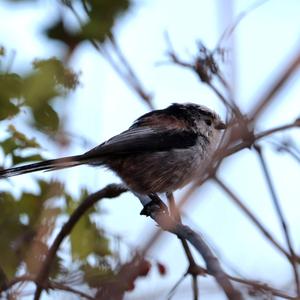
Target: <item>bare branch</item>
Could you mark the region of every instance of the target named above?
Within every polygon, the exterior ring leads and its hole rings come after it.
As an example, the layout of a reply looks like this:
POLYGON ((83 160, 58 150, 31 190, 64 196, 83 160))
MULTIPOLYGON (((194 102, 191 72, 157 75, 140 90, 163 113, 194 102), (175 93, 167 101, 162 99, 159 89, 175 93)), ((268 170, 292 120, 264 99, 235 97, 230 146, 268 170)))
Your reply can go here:
MULTIPOLYGON (((292 296, 277 289, 267 284, 255 281, 256 280, 249 280, 234 276, 228 275, 227 275, 229 279, 238 283, 249 286, 253 290, 257 292, 266 293, 269 295, 280 297, 285 299, 298 300, 299 300, 299 297, 292 296)), ((208 271, 208 270, 200 266, 198 272, 200 276, 201 275, 206 274, 211 275, 208 271)))
MULTIPOLYGON (((100 45, 97 41, 93 39, 89 39, 89 41, 95 49, 97 51, 105 58, 116 72, 131 89, 147 104, 150 109, 154 109, 152 101, 152 96, 150 93, 146 92, 136 74, 130 64, 126 58, 123 54, 112 33, 111 35, 107 37, 106 43, 100 45), (107 48, 108 45, 112 48, 109 50, 107 48), (112 50, 112 53, 109 52, 112 50)), ((67 2, 69 3, 64 3, 71 11, 81 27, 83 23, 79 15, 76 11, 71 2, 67 2)), ((88 15, 89 12, 86 6, 84 6, 85 11, 88 15)))
POLYGON ((171 43, 168 35, 166 35, 166 40, 169 47, 167 54, 171 62, 182 67, 187 68, 195 72, 200 80, 204 83, 208 85, 211 89, 218 97, 225 107, 235 116, 237 120, 242 120, 242 114, 239 108, 235 103, 233 99, 227 99, 213 81, 214 78, 217 78, 222 85, 228 93, 228 94, 232 94, 230 88, 228 84, 221 73, 221 71, 216 61, 215 57, 217 53, 206 48, 203 43, 199 43, 199 50, 196 58, 191 62, 186 62, 179 58, 174 49, 171 43))
POLYGON ((221 36, 215 48, 214 52, 221 48, 221 44, 225 41, 225 39, 229 38, 235 30, 241 21, 250 13, 254 10, 255 10, 260 6, 264 4, 270 0, 259 0, 253 4, 248 8, 244 11, 239 14, 234 22, 227 28, 225 30, 221 36))
POLYGON ((267 183, 273 202, 279 220, 285 237, 288 248, 290 253, 289 260, 292 266, 294 274, 296 288, 298 297, 300 297, 300 287, 299 276, 297 266, 297 260, 296 255, 294 250, 289 232, 289 228, 282 211, 279 199, 275 191, 267 165, 260 146, 256 145, 255 145, 254 149, 255 149, 258 155, 261 166, 266 179, 267 183))
MULTIPOLYGON (((45 283, 45 287, 48 289, 54 289, 66 291, 70 292, 83 298, 90 299, 90 300, 95 299, 89 295, 78 290, 58 282, 47 280, 45 283)), ((25 275, 16 277, 9 281, 7 283, 5 287, 0 289, 0 294, 4 291, 9 289, 11 288, 18 283, 33 282, 35 283, 35 276, 29 274, 25 275)))
POLYGON ((94 297, 91 296, 79 290, 69 286, 59 283, 60 282, 49 281, 47 284, 49 289, 53 289, 60 290, 72 293, 72 294, 80 296, 82 298, 88 299, 90 300, 94 300, 94 297))
POLYGON ((252 280, 248 280, 240 278, 233 276, 228 275, 228 278, 233 281, 249 286, 256 291, 261 291, 270 294, 270 295, 280 297, 286 299, 298 300, 300 298, 291 296, 285 293, 266 284, 257 282, 252 280))
POLYGON ((234 202, 249 218, 257 227, 268 240, 285 256, 290 260, 291 258, 290 254, 277 242, 271 234, 262 224, 255 216, 230 189, 229 187, 225 185, 223 181, 222 181, 217 177, 213 178, 217 184, 227 193, 234 202))
POLYGON ((300 163, 300 151, 297 150, 295 146, 288 142, 284 141, 280 142, 278 141, 274 141, 270 143, 274 146, 275 146, 276 150, 276 151, 281 152, 285 152, 289 154, 292 157, 299 163, 300 163))
POLYGON ((179 279, 172 288, 169 292, 168 294, 168 298, 166 299, 170 300, 171 300, 171 299, 173 296, 176 290, 186 277, 188 275, 187 271, 184 275, 179 278, 179 279))
MULTIPOLYGON (((271 104, 274 99, 275 95, 282 89, 289 79, 298 69, 300 65, 300 49, 298 48, 297 48, 295 57, 293 58, 291 62, 287 65, 286 64, 287 59, 285 58, 282 65, 285 65, 286 67, 283 72, 281 72, 275 80, 272 80, 273 84, 272 85, 260 99, 258 99, 257 103, 250 114, 250 119, 254 121, 258 118, 261 113, 271 104)), ((291 56, 290 53, 287 57, 289 58, 291 56)))
POLYGON ((227 276, 223 270, 218 260, 214 255, 208 246, 204 241, 200 235, 196 233, 190 228, 177 222, 172 218, 164 213, 162 213, 158 210, 153 209, 150 216, 162 229, 170 232, 176 235, 181 239, 185 239, 191 243, 202 256, 207 266, 207 268, 211 274, 216 280, 227 296, 231 300, 239 300, 244 298, 241 293, 234 288, 227 276))
MULTIPOLYGON (((195 273, 194 270, 197 265, 187 242, 185 239, 180 239, 187 258, 189 262, 189 266, 187 272, 189 274, 192 276, 192 283, 194 298, 194 300, 198 300, 198 283, 197 279, 198 273, 195 273)), ((180 214, 176 206, 176 204, 174 198, 173 193, 167 193, 167 197, 169 204, 171 215, 174 219, 175 220, 181 224, 182 224, 182 222, 180 214)))
POLYGON ((233 146, 222 147, 218 152, 219 159, 222 158, 229 156, 239 151, 252 146, 253 142, 257 141, 263 138, 278 132, 294 128, 300 127, 297 121, 297 120, 293 122, 292 123, 277 127, 258 133, 254 135, 253 140, 246 140, 237 144, 233 146))

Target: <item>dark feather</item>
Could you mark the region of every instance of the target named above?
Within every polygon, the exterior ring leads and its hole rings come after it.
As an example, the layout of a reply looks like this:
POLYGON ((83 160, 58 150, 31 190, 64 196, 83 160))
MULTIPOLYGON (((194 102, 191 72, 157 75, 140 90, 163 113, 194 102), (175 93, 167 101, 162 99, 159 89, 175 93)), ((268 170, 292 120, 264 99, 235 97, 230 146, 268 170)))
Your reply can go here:
POLYGON ((11 168, 10 169, 0 170, 0 177, 4 178, 33 172, 38 171, 48 171, 58 169, 66 168, 76 166, 85 163, 84 158, 80 155, 76 155, 78 156, 73 156, 56 159, 48 160, 31 164, 23 166, 11 168))
POLYGON ((168 107, 164 109, 152 111, 143 115, 135 121, 132 127, 134 128, 139 126, 152 125, 155 121, 159 125, 163 125, 167 127, 171 127, 174 128, 179 125, 181 129, 186 129, 195 126, 195 118, 197 119, 201 118, 205 116, 209 118, 215 118, 215 115, 211 111, 204 107, 194 104, 187 104, 183 105, 183 104, 174 103, 168 107), (168 124, 166 124, 165 120, 168 120, 168 124))
POLYGON ((130 154, 147 153, 151 152, 168 151, 174 149, 183 149, 196 145, 197 134, 191 131, 183 130, 166 130, 168 131, 155 130, 155 128, 143 127, 135 127, 137 128, 132 128, 116 136, 104 143, 96 147, 84 154, 84 158, 97 158, 97 156, 111 156, 115 157, 130 154))

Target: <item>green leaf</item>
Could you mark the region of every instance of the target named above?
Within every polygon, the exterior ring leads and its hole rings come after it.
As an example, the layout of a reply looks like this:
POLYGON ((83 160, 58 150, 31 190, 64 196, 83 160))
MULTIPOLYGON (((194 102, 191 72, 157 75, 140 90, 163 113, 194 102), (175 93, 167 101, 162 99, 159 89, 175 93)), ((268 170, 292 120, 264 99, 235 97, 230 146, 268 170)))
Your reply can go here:
POLYGON ((18 145, 17 145, 15 140, 13 138, 9 138, 5 140, 0 143, 1 146, 3 150, 5 155, 11 154, 14 150, 18 148, 18 145))
POLYGON ((59 118, 56 112, 50 104, 53 99, 59 96, 65 96, 66 91, 73 89, 78 85, 78 75, 73 72, 64 66, 62 62, 55 58, 44 60, 37 60, 33 62, 34 72, 24 78, 22 91, 23 93, 25 104, 31 108, 34 119, 34 125, 39 129, 47 131, 57 131, 59 127, 59 118))
POLYGON ((20 76, 14 73, 11 73, 7 74, 0 74, 0 108, 1 106, 0 113, 0 120, 3 120, 14 116, 19 113, 19 107, 15 104, 11 102, 11 100, 22 97, 21 96, 21 92, 22 80, 20 76))
POLYGON ((86 0, 85 3, 90 8, 89 15, 90 19, 84 26, 83 24, 81 35, 86 38, 91 39, 95 39, 102 43, 104 42, 106 37, 111 34, 114 25, 117 18, 123 13, 129 9, 130 5, 130 0, 114 0, 116 1, 104 0, 100 1, 86 0))
POLYGON ((35 121, 35 125, 39 128, 43 130, 50 131, 57 131, 59 128, 59 118, 56 112, 49 104, 46 104, 42 107, 38 107, 40 108, 33 109, 33 116, 35 121))
POLYGON ((98 230, 95 224, 91 222, 88 214, 85 214, 79 221, 75 226, 71 233, 70 237, 72 250, 72 255, 74 260, 84 260, 91 254, 95 254, 101 256, 103 256, 111 254, 109 247, 109 242, 107 238, 102 235, 100 230, 98 230))
POLYGON ((0 239, 1 243, 0 252, 0 264, 6 275, 10 278, 14 276, 21 262, 26 249, 31 241, 33 236, 34 230, 30 226, 22 224, 20 221, 20 213, 18 205, 14 198, 11 194, 7 193, 0 193, 0 239))
POLYGON ((95 266, 91 266, 90 264, 86 263, 81 266, 81 270, 83 271, 85 281, 87 282, 90 287, 99 287, 100 284, 105 280, 114 280, 115 276, 115 275, 111 268, 108 264, 98 264, 95 266))
POLYGON ((42 108, 44 104, 49 102, 50 100, 59 95, 55 88, 55 84, 54 79, 51 73, 43 72, 37 72, 27 76, 24 80, 23 89, 23 93, 25 100, 25 104, 31 107, 33 110, 42 108))
POLYGON ((35 109, 39 109, 46 103, 47 103, 55 97, 63 94, 65 92, 61 89, 63 88, 68 90, 73 89, 77 86, 78 82, 78 75, 69 69, 65 67, 61 61, 55 58, 51 58, 46 60, 36 60, 33 62, 34 72, 25 77, 24 79, 22 92, 25 99, 26 104, 35 109))
POLYGON ((34 138, 29 138, 25 135, 16 129, 13 125, 9 125, 7 131, 9 132, 10 136, 10 137, 0 142, 0 146, 1 146, 5 154, 6 155, 10 154, 14 155, 14 151, 18 149, 39 148, 40 148, 40 146, 36 141, 34 138))
POLYGON ((40 148, 40 145, 37 143, 35 138, 29 138, 24 134, 15 128, 15 126, 11 125, 9 125, 7 130, 11 135, 12 137, 16 142, 19 148, 23 149, 28 148, 40 148))
POLYGON ((64 43, 69 49, 71 51, 73 51, 83 39, 79 37, 80 36, 76 33, 69 31, 65 26, 62 19, 59 19, 58 21, 53 24, 48 28, 45 30, 45 34, 51 39, 57 40, 64 43))
POLYGON ((43 74, 43 73, 51 75, 53 79, 55 84, 59 85, 67 89, 75 89, 79 82, 78 79, 78 74, 75 73, 70 69, 64 66, 64 65, 61 61, 56 58, 49 58, 51 59, 43 60, 35 60, 33 63, 34 68, 43 74))
POLYGON ((28 219, 28 224, 34 228, 39 223, 39 219, 40 215, 43 210, 44 203, 46 199, 42 197, 38 194, 27 193, 23 193, 19 201, 18 202, 18 208, 19 214, 27 217, 28 219))
POLYGON ((22 79, 18 74, 14 73, 9 73, 7 74, 0 74, 0 98, 1 104, 5 101, 3 100, 8 100, 12 98, 19 98, 21 95, 22 79))
POLYGON ((0 56, 5 56, 5 54, 6 52, 4 47, 2 46, 0 46, 0 56))
MULTIPOLYGON (((41 180, 38 181, 39 187, 39 191, 37 194, 29 193, 23 193, 21 197, 18 201, 18 210, 20 214, 25 214, 28 218, 28 222, 31 226, 35 226, 39 220, 41 212, 46 211, 44 207, 47 200, 63 195, 64 191, 64 187, 62 183, 55 181, 48 182, 41 180)), ((47 208, 48 212, 48 217, 53 214, 55 218, 60 211, 57 210, 57 208, 47 208)))
POLYGON ((62 182, 58 181, 53 181, 47 182, 43 180, 39 180, 38 182, 40 187, 42 197, 46 199, 51 199, 51 198, 60 196, 64 195, 64 185, 62 182))
POLYGON ((30 155, 24 156, 19 156, 14 154, 12 155, 12 159, 13 165, 14 165, 26 162, 40 161, 44 159, 43 158, 41 155, 37 154, 30 155))
POLYGON ((5 101, 2 100, 0 104, 1 107, 0 112, 0 120, 4 120, 8 118, 10 118, 14 116, 19 113, 19 107, 18 107, 9 101, 10 100, 5 101))

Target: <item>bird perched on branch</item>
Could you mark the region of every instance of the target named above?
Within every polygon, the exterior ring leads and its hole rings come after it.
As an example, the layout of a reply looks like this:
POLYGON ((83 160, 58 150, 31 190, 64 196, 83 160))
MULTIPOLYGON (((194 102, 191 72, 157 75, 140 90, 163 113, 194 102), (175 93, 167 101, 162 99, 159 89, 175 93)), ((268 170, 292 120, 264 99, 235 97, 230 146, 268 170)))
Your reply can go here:
POLYGON ((198 176, 208 164, 220 140, 221 132, 226 126, 215 112, 204 106, 191 103, 181 104, 175 103, 164 109, 151 111, 138 118, 129 129, 115 136, 96 147, 82 154, 78 155, 48 160, 8 169, 0 170, 0 179, 4 178, 42 170, 49 171, 86 164, 93 166, 105 166, 114 171, 123 181, 129 189, 139 197, 144 206, 150 204, 157 203, 157 193, 170 193, 186 185, 198 176))

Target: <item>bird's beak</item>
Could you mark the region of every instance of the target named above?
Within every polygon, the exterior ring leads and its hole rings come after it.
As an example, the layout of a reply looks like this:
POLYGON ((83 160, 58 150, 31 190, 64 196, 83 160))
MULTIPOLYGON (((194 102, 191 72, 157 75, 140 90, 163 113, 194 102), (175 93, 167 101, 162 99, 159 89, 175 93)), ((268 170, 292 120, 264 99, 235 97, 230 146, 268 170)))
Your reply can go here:
POLYGON ((223 130, 227 128, 227 125, 221 121, 219 121, 219 122, 215 124, 215 129, 219 130, 223 130))

